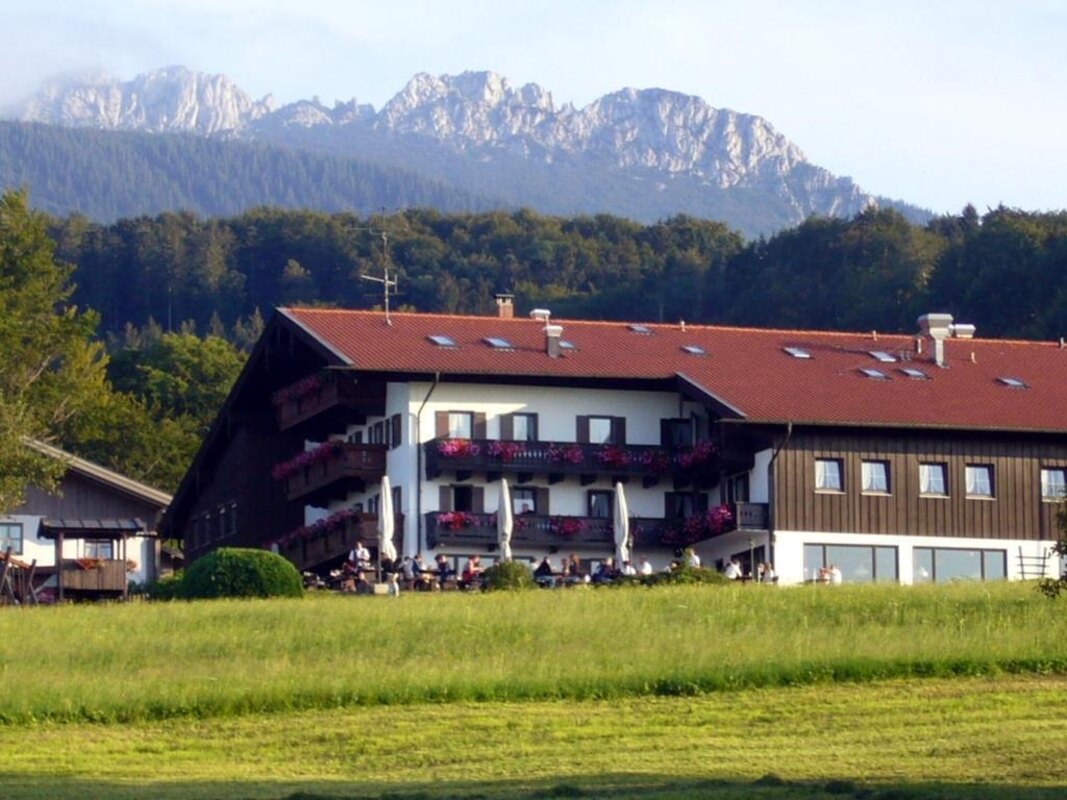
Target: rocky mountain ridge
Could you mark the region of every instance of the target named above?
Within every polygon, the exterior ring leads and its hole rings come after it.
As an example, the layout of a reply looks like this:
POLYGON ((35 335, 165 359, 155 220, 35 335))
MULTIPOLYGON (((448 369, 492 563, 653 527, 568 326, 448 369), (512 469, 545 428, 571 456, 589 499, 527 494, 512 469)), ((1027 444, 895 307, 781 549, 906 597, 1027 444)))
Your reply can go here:
POLYGON ((54 125, 240 138, 315 150, 423 171, 461 187, 551 212, 600 211, 642 216, 729 214, 731 206, 751 207, 766 196, 772 225, 723 220, 749 231, 795 223, 812 214, 850 215, 880 201, 851 182, 807 161, 801 150, 760 116, 714 108, 698 97, 660 89, 624 89, 604 96, 579 109, 569 104, 557 107, 548 91, 533 83, 517 87, 493 72, 465 72, 457 76, 418 74, 378 111, 354 100, 329 107, 314 99, 277 106, 269 96, 255 101, 226 77, 172 67, 124 81, 104 80, 52 82, 6 116, 54 125), (617 209, 609 198, 626 192, 624 178, 635 184, 632 190, 657 195, 644 204, 624 203, 617 209), (594 196, 603 181, 603 201, 594 196), (569 179, 575 186, 569 192, 562 189, 569 179))

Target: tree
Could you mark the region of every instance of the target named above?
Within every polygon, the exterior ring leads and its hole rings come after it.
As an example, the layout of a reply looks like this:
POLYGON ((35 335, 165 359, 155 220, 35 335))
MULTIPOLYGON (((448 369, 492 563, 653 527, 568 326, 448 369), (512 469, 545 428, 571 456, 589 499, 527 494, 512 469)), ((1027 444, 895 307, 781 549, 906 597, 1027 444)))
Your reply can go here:
MULTIPOLYGON (((1060 538, 1052 550, 1054 555, 1061 559, 1067 557, 1067 504, 1062 504, 1058 514, 1058 520, 1061 534, 1060 538)), ((1052 599, 1067 591, 1067 574, 1062 574, 1057 578, 1043 579, 1040 584, 1040 590, 1052 599)))
POLYGON ((104 373, 107 358, 101 345, 91 339, 96 323, 95 314, 82 312, 68 302, 74 289, 70 282, 72 268, 56 263, 45 215, 30 211, 25 191, 9 191, 0 196, 0 354, 0 484, 0 512, 7 512, 21 504, 29 484, 52 489, 64 470, 64 465, 25 447, 26 439, 49 441, 86 406, 105 392, 104 373))

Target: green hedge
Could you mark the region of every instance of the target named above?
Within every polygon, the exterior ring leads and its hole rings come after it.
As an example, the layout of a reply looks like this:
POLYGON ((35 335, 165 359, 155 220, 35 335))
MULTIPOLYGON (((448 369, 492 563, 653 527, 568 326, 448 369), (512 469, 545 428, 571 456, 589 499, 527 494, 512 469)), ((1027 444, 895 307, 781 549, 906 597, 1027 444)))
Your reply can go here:
POLYGON ((181 596, 188 599, 235 597, 299 597, 303 595, 302 577, 291 563, 279 555, 265 550, 240 548, 221 548, 204 556, 192 563, 185 572, 182 582, 181 596))

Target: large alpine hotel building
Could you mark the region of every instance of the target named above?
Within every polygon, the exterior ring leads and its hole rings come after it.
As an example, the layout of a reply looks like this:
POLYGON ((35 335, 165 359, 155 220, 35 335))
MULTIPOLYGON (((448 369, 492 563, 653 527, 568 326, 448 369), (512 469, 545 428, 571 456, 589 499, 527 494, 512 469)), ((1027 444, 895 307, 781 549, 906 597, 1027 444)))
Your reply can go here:
POLYGON ((1059 343, 987 340, 942 313, 923 316, 914 336, 554 320, 541 311, 514 318, 510 296, 500 296, 498 317, 280 308, 269 323, 163 520, 164 534, 182 538, 192 560, 219 546, 272 546, 304 570, 334 567, 358 537, 374 548, 383 476, 390 477, 398 550, 430 560, 440 552, 459 562, 474 552, 490 563, 498 550, 495 516, 505 477, 516 519, 511 545, 516 559, 575 552, 592 563, 613 554, 614 487, 625 486, 634 553, 661 568, 683 547, 693 545, 706 563, 772 561, 783 584, 811 580, 822 566, 838 564, 846 581, 944 581, 958 578, 997 579, 1059 575, 1060 565, 1050 554, 1067 480, 1067 350, 1059 343))

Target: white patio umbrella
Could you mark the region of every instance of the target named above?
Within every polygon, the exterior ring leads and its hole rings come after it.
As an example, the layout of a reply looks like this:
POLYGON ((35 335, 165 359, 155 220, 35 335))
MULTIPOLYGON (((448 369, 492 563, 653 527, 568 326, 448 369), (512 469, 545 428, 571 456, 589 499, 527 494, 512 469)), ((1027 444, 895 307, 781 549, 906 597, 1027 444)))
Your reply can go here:
POLYGON ((615 483, 615 504, 613 525, 616 548, 615 554, 616 568, 620 569, 625 562, 630 560, 629 545, 630 534, 628 508, 623 485, 620 481, 615 483))
POLYGON ((382 477, 377 529, 379 540, 378 552, 379 556, 379 571, 380 573, 382 559, 387 559, 391 562, 396 562, 397 552, 393 541, 395 522, 390 480, 387 475, 382 477))
POLYGON ((512 557, 510 542, 513 530, 513 514, 512 503, 508 484, 506 479, 501 479, 500 486, 500 494, 497 513, 497 525, 498 541, 501 557, 504 561, 510 561, 512 557))

